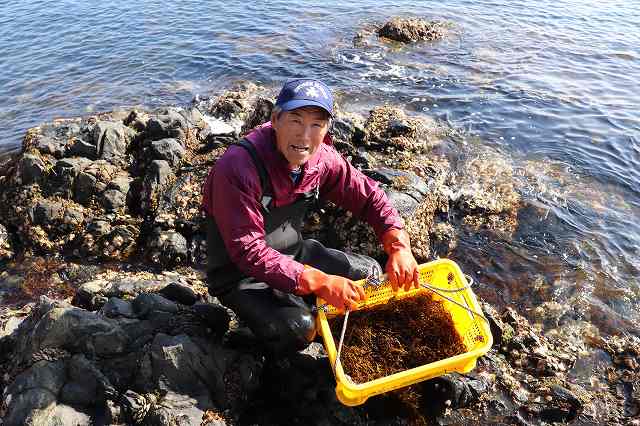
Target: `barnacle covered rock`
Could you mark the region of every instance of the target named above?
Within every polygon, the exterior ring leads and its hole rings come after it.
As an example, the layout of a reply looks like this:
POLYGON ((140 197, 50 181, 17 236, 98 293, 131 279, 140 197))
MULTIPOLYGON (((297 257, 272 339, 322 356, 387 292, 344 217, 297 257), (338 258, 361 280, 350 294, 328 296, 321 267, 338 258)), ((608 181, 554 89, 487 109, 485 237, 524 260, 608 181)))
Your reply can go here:
MULTIPOLYGON (((361 144, 376 151, 380 151, 392 158, 396 156, 401 157, 402 161, 396 162, 399 164, 419 153, 427 152, 440 143, 450 130, 434 120, 423 117, 409 117, 402 109, 387 105, 373 108, 364 125, 364 136, 361 144)), ((401 168, 408 169, 407 165, 401 168)), ((411 163, 415 163, 415 157, 411 163)))
POLYGON ((382 26, 378 31, 378 35, 382 37, 400 42, 407 43, 419 41, 431 41, 441 39, 445 37, 451 28, 451 24, 446 22, 438 21, 428 21, 417 18, 393 18, 382 26))

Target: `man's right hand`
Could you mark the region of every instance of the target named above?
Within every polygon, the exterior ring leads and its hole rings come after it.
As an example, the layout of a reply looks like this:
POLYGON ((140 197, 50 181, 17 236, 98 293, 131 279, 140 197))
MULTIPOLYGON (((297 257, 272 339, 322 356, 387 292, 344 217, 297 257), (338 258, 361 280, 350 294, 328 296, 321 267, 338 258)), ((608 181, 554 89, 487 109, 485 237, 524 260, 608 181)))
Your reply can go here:
POLYGON ((351 310, 357 308, 357 302, 365 300, 366 296, 364 289, 350 280, 339 276, 326 274, 318 269, 312 268, 306 268, 300 275, 298 279, 298 285, 295 292, 300 295, 304 295, 313 293, 322 298, 328 303, 340 310, 348 309, 351 310))

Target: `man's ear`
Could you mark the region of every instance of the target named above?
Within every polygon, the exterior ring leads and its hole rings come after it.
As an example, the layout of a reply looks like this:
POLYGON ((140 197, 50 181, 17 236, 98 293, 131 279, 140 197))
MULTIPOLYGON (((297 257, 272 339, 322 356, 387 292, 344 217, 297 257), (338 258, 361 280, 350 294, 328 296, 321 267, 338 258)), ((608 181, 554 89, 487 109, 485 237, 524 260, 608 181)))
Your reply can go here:
POLYGON ((270 119, 272 126, 273 128, 275 124, 276 126, 277 124, 278 118, 278 114, 272 111, 270 119))

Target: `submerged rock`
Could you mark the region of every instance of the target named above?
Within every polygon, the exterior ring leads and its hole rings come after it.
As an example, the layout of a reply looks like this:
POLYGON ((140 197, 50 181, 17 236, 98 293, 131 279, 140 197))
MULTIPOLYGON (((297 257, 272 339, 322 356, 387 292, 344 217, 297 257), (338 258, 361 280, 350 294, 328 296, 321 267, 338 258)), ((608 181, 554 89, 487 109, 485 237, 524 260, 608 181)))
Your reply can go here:
POLYGON ((451 26, 449 23, 438 21, 428 21, 417 18, 394 18, 387 22, 377 31, 379 36, 400 42, 407 43, 419 41, 431 41, 444 38, 448 32, 451 26))

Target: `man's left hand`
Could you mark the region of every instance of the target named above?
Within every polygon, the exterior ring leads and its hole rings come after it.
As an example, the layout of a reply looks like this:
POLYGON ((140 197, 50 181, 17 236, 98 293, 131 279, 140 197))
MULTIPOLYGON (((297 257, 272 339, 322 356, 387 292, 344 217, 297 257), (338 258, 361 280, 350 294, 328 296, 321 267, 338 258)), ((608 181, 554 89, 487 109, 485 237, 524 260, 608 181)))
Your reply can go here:
POLYGON ((419 273, 417 267, 417 263, 411 251, 409 236, 404 230, 396 229, 391 229, 381 236, 385 252, 389 255, 386 265, 386 273, 394 291, 402 287, 407 291, 411 289, 412 285, 417 289, 420 286, 419 281, 419 273))

